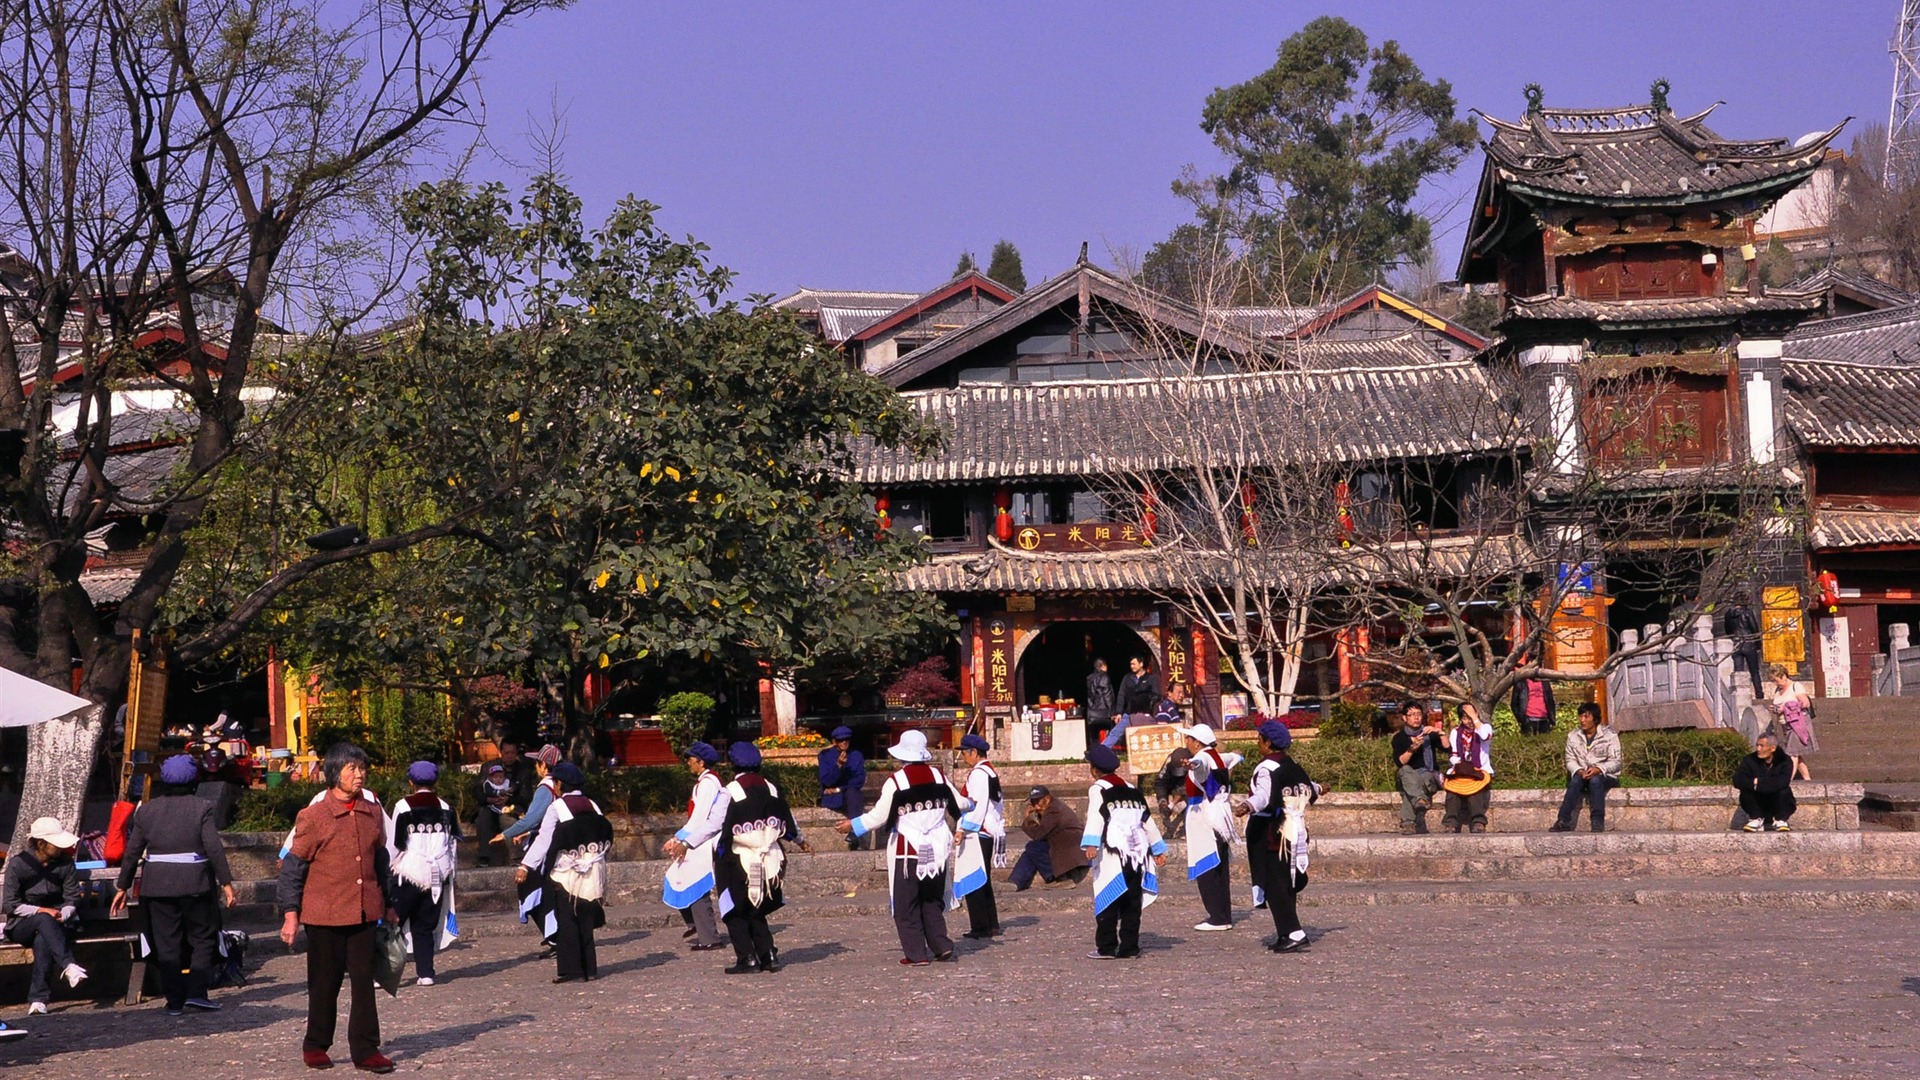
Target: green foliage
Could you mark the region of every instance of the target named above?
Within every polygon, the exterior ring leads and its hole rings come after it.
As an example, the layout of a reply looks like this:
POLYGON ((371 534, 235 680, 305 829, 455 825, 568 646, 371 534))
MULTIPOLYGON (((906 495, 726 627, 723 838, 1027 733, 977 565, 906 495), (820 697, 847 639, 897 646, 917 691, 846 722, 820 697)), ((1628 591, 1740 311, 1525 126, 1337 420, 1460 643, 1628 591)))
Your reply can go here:
MULTIPOLYGON (((236 820, 229 830, 241 832, 275 832, 290 829, 299 811, 308 805, 323 785, 316 782, 290 782, 274 787, 253 788, 243 792, 238 800, 236 820)), ((469 820, 479 806, 475 797, 476 776, 444 767, 434 789, 462 821, 469 820)), ((369 774, 367 785, 380 799, 383 806, 390 809, 395 802, 414 790, 402 767, 376 766, 369 774)))
POLYGON ((975 272, 977 267, 973 254, 969 252, 963 252, 960 256, 950 278, 956 278, 968 273, 975 272))
POLYGON ((424 251, 414 320, 375 346, 283 358, 278 376, 292 438, 250 450, 232 465, 242 482, 221 485, 192 563, 200 568, 174 618, 195 625, 228 616, 243 599, 232 585, 271 571, 280 551, 327 524, 358 523, 375 541, 419 529, 445 530, 439 539, 329 567, 287 590, 244 651, 259 656, 270 634, 285 658, 322 668, 341 681, 436 681, 495 671, 545 676, 572 695, 564 704, 578 717, 583 675, 628 660, 709 662, 744 674, 764 662, 803 674, 837 656, 886 654, 939 620, 934 598, 894 588, 896 573, 925 555, 914 540, 875 529, 867 495, 852 478, 855 451, 865 442, 925 451, 939 435, 882 383, 843 365, 819 363, 818 342, 783 313, 724 300, 734 276, 708 261, 704 245, 668 237, 649 202, 624 199, 596 231, 582 222, 579 200, 553 177, 537 177, 516 203, 500 185, 432 184, 411 191, 399 209, 424 251))
MULTIPOLYGON (((1628 786, 1677 784, 1728 785, 1734 768, 1749 749, 1739 732, 1721 730, 1621 732, 1624 784, 1628 786)), ((1322 737, 1295 743, 1291 752, 1313 778, 1330 790, 1386 792, 1397 790, 1397 766, 1391 761, 1387 739, 1326 738, 1322 737)), ((1559 731, 1550 737, 1496 736, 1491 746, 1498 788, 1562 788, 1566 782, 1564 762, 1565 734, 1559 731)), ((1236 771, 1236 781, 1244 791, 1254 762, 1248 759, 1236 771)), ((1565 710, 1559 724, 1568 725, 1565 710)))
POLYGON ((1328 16, 1315 19, 1282 43, 1273 66, 1245 82, 1216 90, 1205 102, 1201 125, 1227 160, 1224 175, 1177 180, 1174 191, 1195 201, 1203 224, 1235 238, 1269 295, 1283 294, 1299 302, 1322 302, 1382 278, 1388 269, 1429 252, 1432 223, 1412 206, 1426 179, 1453 171, 1479 138, 1473 122, 1457 119, 1453 90, 1446 80, 1429 80, 1393 40, 1371 47, 1365 34, 1346 20, 1328 16))
POLYGON ((1018 294, 1027 290, 1027 282, 1021 256, 1016 246, 1004 239, 997 242, 992 249, 985 276, 1018 294))
POLYGON ((1317 728, 1320 739, 1352 740, 1379 734, 1380 710, 1371 704, 1341 700, 1331 703, 1317 728))
POLYGON ((658 706, 658 715, 661 729, 669 745, 677 755, 700 738, 717 704, 710 695, 698 692, 680 692, 667 698, 658 706))
POLYGON ((1555 724, 1550 734, 1542 736, 1527 736, 1522 733, 1517 719, 1513 713, 1509 702, 1501 701, 1494 705, 1490 723, 1494 727, 1496 740, 1532 738, 1555 741, 1555 745, 1563 745, 1565 734, 1578 727, 1577 716, 1579 701, 1574 699, 1574 688, 1568 684, 1555 684, 1555 724))

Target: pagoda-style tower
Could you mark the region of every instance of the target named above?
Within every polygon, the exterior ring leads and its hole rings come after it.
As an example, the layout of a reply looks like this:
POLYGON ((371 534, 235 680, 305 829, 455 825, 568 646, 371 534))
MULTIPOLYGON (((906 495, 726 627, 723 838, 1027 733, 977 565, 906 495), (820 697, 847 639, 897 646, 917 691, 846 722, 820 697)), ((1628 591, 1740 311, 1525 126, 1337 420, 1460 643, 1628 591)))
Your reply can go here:
MULTIPOLYGON (((1549 425, 1558 471, 1573 474, 1588 454, 1647 472, 1654 487, 1661 476, 1746 462, 1768 465, 1778 458, 1781 341, 1786 332, 1821 308, 1819 292, 1766 291, 1756 272, 1751 226, 1776 200, 1812 175, 1843 125, 1798 139, 1731 140, 1705 126, 1710 109, 1680 117, 1668 107, 1666 81, 1659 81, 1648 104, 1617 109, 1569 110, 1544 108, 1538 85, 1527 87, 1528 111, 1517 123, 1484 116, 1492 130, 1459 274, 1461 281, 1504 286, 1503 353, 1520 368, 1549 425), (1745 260, 1744 274, 1730 273, 1729 256, 1745 260)), ((1801 576, 1785 536, 1772 577, 1785 583, 1801 576)))

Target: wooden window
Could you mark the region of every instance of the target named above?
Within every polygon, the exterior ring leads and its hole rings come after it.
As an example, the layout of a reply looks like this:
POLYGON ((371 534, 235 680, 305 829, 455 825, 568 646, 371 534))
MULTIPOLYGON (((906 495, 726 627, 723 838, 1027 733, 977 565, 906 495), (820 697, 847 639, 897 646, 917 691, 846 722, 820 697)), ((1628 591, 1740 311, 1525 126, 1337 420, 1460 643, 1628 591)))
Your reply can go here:
POLYGON ((1920 510, 1920 453, 1820 453, 1812 456, 1812 483, 1817 506, 1828 509, 1857 509, 1920 510))
POLYGON ((1728 461, 1728 393, 1724 376, 1652 371, 1600 383, 1588 399, 1585 421, 1588 441, 1599 460, 1641 467, 1672 466, 1700 466, 1728 461))
POLYGON ((1605 300, 1669 299, 1715 295, 1717 266, 1702 266, 1700 248, 1684 244, 1662 244, 1612 248, 1592 255, 1560 259, 1564 291, 1573 296, 1605 300))

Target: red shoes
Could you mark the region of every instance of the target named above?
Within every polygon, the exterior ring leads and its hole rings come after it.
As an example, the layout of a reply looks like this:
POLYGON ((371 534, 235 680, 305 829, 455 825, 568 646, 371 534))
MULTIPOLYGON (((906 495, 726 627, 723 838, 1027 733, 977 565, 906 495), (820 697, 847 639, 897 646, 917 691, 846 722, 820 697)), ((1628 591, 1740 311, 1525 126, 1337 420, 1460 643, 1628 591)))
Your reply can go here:
POLYGON ((359 1070, 379 1074, 392 1073, 396 1067, 394 1062, 381 1053, 377 1052, 368 1057, 355 1062, 355 1068, 359 1070))
POLYGON ((330 1069, 333 1065, 328 1052, 319 1050, 303 1050, 302 1056, 305 1066, 311 1069, 330 1069))

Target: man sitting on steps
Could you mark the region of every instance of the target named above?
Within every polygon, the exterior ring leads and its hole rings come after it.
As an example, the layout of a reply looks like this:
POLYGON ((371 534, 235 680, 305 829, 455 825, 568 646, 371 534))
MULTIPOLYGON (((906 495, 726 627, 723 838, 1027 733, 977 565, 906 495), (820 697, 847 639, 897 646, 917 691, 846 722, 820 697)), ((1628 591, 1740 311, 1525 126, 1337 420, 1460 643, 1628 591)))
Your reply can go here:
POLYGON ((1763 734, 1757 739, 1755 750, 1744 758, 1736 768, 1733 779, 1741 809, 1748 819, 1744 826, 1746 832, 1759 832, 1767 828, 1779 832, 1789 831, 1788 820, 1798 807, 1791 788, 1794 765, 1788 755, 1779 752, 1774 736, 1763 734))
POLYGON ((1427 833, 1426 815, 1431 806, 1431 796, 1442 787, 1437 755, 1443 737, 1438 730, 1428 729, 1422 705, 1410 701, 1405 707, 1403 728, 1392 736, 1390 750, 1396 768, 1401 797, 1400 828, 1402 833, 1427 833))

